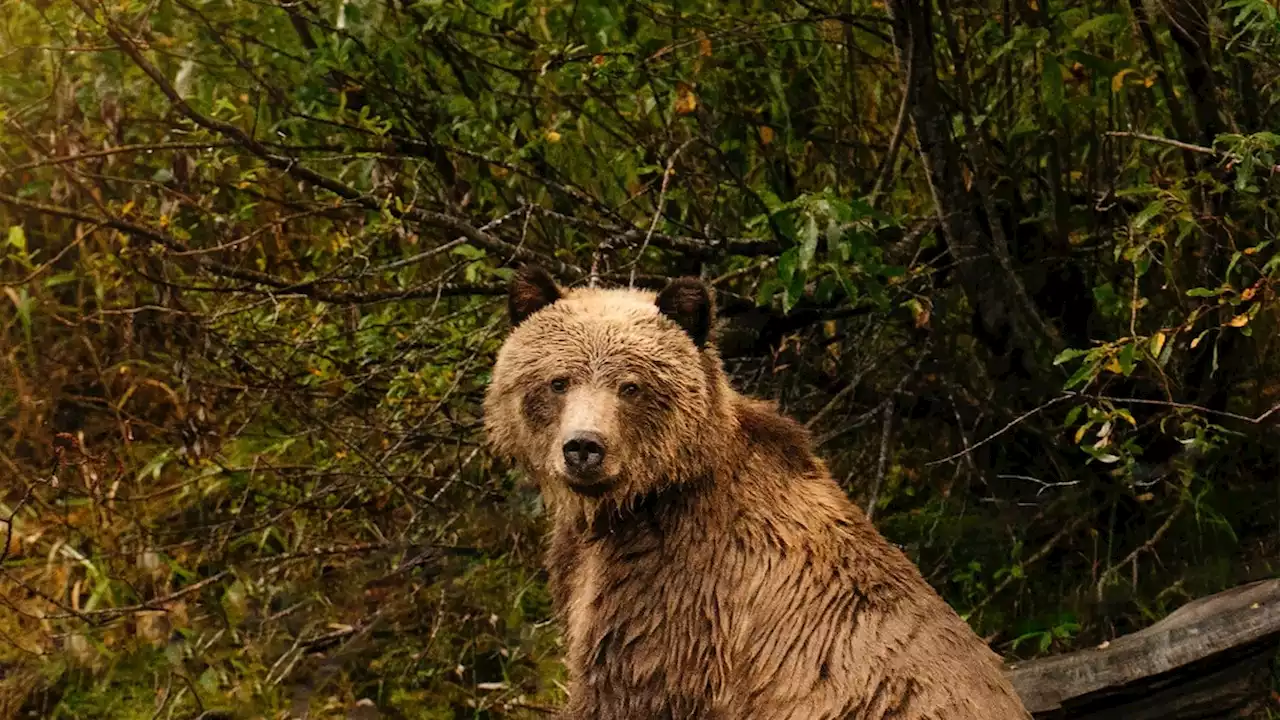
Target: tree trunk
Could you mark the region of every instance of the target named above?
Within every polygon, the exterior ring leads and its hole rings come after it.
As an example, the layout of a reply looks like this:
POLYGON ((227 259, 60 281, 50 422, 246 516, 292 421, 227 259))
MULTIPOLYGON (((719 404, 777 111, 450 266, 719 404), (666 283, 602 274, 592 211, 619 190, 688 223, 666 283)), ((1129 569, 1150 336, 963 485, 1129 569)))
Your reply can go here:
MULTIPOLYGON (((905 87, 910 89, 910 115, 933 197, 936 213, 957 266, 957 275, 975 313, 977 334, 996 356, 1025 353, 1029 360, 1044 341, 1057 342, 1056 330, 1047 325, 1028 296, 1013 265, 1007 245, 997 241, 980 220, 981 201, 968 187, 970 181, 980 189, 988 184, 970 176, 962 158, 961 147, 952 134, 951 116, 938 81, 934 53, 934 39, 929 0, 889 0, 888 9, 892 19, 893 35, 905 87)), ((989 217, 988 223, 1000 223, 999 217, 989 217)), ((973 173, 985 170, 979 162, 973 173)))
POLYGON ((1009 666, 1009 677, 1036 720, 1191 720, 1246 717, 1248 712, 1257 712, 1269 702, 1271 666, 1280 648, 1280 578, 1252 583, 1189 603, 1152 626, 1099 647, 1009 666))

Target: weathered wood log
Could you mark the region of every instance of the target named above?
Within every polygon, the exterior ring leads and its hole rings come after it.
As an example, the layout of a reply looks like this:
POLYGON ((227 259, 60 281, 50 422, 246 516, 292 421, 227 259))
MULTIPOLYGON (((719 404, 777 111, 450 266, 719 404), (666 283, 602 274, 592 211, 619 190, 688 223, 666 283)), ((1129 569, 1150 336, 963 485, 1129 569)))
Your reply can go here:
POLYGON ((1252 583, 1188 603, 1154 625, 1095 648, 1011 665, 1007 670, 1014 685, 1036 720, 1192 720, 1247 717, 1271 702, 1272 664, 1280 647, 1280 578, 1252 583))

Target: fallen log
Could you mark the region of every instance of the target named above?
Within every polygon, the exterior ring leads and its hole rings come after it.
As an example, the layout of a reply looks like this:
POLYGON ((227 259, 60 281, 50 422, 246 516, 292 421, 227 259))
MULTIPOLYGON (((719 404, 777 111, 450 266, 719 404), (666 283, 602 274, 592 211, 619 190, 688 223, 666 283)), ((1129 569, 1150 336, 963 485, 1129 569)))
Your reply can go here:
POLYGON ((1199 720, 1248 717, 1268 706, 1280 710, 1272 694, 1273 666, 1280 648, 1280 578, 1256 582, 1190 602, 1150 627, 1090 649, 1010 665, 1007 673, 1035 720, 1199 720))

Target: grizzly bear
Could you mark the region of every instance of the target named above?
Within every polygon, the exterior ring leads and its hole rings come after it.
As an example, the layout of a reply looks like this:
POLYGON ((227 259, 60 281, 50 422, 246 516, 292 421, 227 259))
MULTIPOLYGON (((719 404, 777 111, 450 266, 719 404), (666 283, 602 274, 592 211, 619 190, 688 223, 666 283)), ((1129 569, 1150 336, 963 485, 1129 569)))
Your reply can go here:
POLYGON ((545 271, 532 266, 515 274, 507 300, 512 329, 498 353, 483 407, 490 446, 536 478, 552 522, 547 578, 565 638, 570 697, 562 718, 580 720, 1023 720, 1031 718, 1003 673, 1000 660, 927 583, 908 557, 884 539, 832 479, 801 425, 731 388, 713 341, 714 307, 711 288, 696 279, 675 280, 659 293, 627 289, 561 289, 545 271))

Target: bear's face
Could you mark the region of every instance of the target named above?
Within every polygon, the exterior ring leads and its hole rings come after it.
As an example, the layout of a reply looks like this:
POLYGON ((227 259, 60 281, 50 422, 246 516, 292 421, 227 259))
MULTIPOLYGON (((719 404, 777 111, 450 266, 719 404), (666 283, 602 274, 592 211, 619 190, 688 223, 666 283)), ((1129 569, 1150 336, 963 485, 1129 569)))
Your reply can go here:
POLYGON ((716 361, 704 351, 713 318, 710 290, 697 280, 677 280, 660 294, 624 289, 582 289, 563 292, 544 271, 533 268, 519 272, 510 287, 509 310, 514 328, 500 349, 485 400, 485 423, 489 441, 497 451, 516 460, 556 496, 566 490, 578 498, 612 498, 621 502, 680 479, 703 464, 697 454, 707 444, 706 429, 714 410, 716 361))

